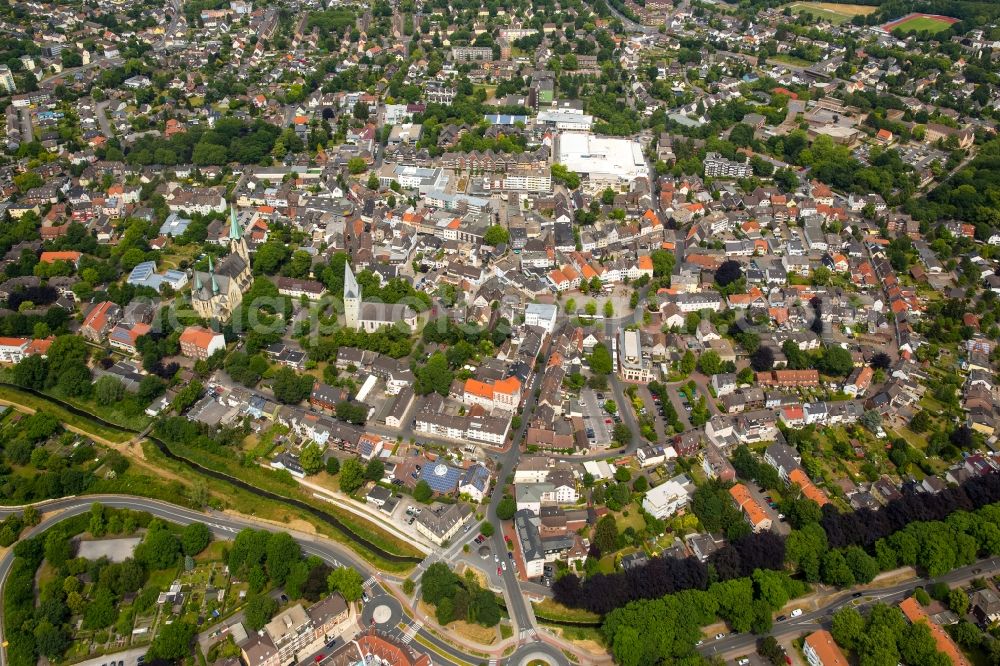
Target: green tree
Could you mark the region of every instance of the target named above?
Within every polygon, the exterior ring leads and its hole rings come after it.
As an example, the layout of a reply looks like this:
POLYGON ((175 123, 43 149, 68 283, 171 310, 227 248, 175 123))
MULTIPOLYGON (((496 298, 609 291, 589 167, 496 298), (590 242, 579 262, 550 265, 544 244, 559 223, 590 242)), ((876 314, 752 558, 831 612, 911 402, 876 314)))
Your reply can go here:
POLYGON ((496 224, 488 227, 484 235, 484 243, 488 245, 495 246, 509 242, 509 232, 502 225, 496 224))
POLYGON ((94 398, 98 404, 106 406, 121 402, 125 395, 125 389, 120 380, 113 376, 109 375, 104 375, 97 380, 94 385, 94 398))
POLYGON ((631 442, 633 434, 629 426, 622 422, 620 423, 616 423, 612 432, 612 440, 620 446, 624 446, 631 442))
POLYGON ((289 259, 291 252, 289 248, 286 244, 276 240, 272 240, 260 245, 255 252, 253 258, 253 268, 254 270, 267 275, 272 275, 276 274, 281 266, 289 259))
POLYGON ((279 586, 284 584, 292 565, 302 558, 301 548, 287 532, 276 532, 269 535, 265 551, 265 564, 267 573, 272 583, 279 586))
POLYGON ((271 620, 278 609, 278 602, 267 594, 250 594, 243 609, 245 622, 249 628, 254 631, 260 631, 271 620))
POLYGON ((446 355, 440 352, 436 352, 430 356, 425 364, 417 368, 415 375, 416 379, 415 390, 419 395, 425 395, 434 392, 447 397, 455 374, 450 369, 446 355))
POLYGON ((360 461, 355 458, 349 458, 342 463, 340 473, 340 489, 349 494, 354 492, 364 484, 364 474, 365 470, 360 461))
POLYGON ((852 570, 848 565, 844 556, 839 550, 832 550, 824 553, 821 563, 821 575, 824 583, 841 587, 847 587, 855 584, 855 580, 852 570))
POLYGON ((50 530, 45 538, 44 549, 45 558, 53 568, 58 569, 62 567, 72 556, 72 545, 69 538, 60 530, 50 530))
POLYGON ((339 459, 332 455, 326 460, 326 470, 327 474, 331 475, 335 475, 339 473, 340 469, 340 463, 339 459))
POLYGON ((355 569, 341 566, 334 569, 327 578, 330 591, 338 591, 344 599, 349 602, 356 601, 362 597, 364 579, 355 569))
POLYGON ((14 371, 14 383, 22 386, 39 390, 44 389, 46 378, 49 372, 48 362, 40 356, 36 355, 26 357, 15 366, 14 371))
POLYGON ((309 442, 302 450, 300 456, 300 463, 305 473, 309 475, 315 474, 322 470, 324 465, 322 457, 323 453, 319 446, 314 442, 309 442))
POLYGON ((135 558, 144 563, 151 569, 165 569, 176 565, 180 555, 181 547, 179 540, 162 523, 155 527, 151 527, 144 538, 135 551, 135 558))
POLYGON ((309 396, 316 380, 310 375, 300 375, 288 367, 282 367, 275 374, 271 382, 271 387, 276 399, 285 404, 297 404, 309 396))
POLYGON ((460 585, 460 580, 444 562, 435 562, 429 566, 420 579, 422 599, 426 602, 438 606, 442 600, 453 598, 460 585))
POLYGON ((845 376, 849 374, 853 368, 853 360, 849 351, 838 346, 830 345, 825 348, 820 363, 820 369, 826 374, 834 376, 845 376))
POLYGON ((97 587, 84 611, 83 624, 84 629, 103 629, 113 625, 118 616, 115 596, 108 587, 97 587))
POLYGON ((414 490, 414 498, 419 502, 424 503, 428 503, 431 499, 433 495, 433 491, 427 481, 422 479, 416 483, 414 490))
POLYGON ((950 591, 948 597, 948 608, 961 618, 965 616, 968 612, 970 607, 970 602, 968 594, 959 587, 950 591))
POLYGON ((183 620, 175 620, 174 622, 161 628, 152 642, 147 657, 152 660, 161 659, 172 661, 178 661, 191 655, 190 648, 195 635, 195 629, 193 625, 183 620))
POLYGON ((516 512, 516 501, 510 497, 504 497, 498 504, 496 509, 497 517, 502 520, 511 520, 516 512))
POLYGON ((696 359, 691 350, 686 350, 681 359, 680 364, 680 370, 682 374, 689 375, 696 368, 696 359))
POLYGON ((865 621, 857 609, 849 606, 837 610, 833 615, 831 633, 836 643, 847 650, 855 650, 865 631, 865 621))
POLYGON ((676 263, 676 257, 673 252, 665 250, 654 250, 650 255, 653 265, 653 274, 654 278, 662 278, 670 276, 676 263))
POLYGON ((368 165, 364 158, 358 157, 353 157, 348 160, 348 169, 351 175, 357 175, 363 173, 368 169, 368 165))
POLYGON ((619 534, 617 524, 614 516, 609 514, 603 517, 599 520, 595 529, 594 538, 594 545, 598 548, 602 555, 614 552, 617 548, 617 542, 619 534))
POLYGON ((476 589, 472 595, 468 605, 467 614, 467 619, 482 626, 489 627, 497 626, 501 619, 500 610, 495 599, 492 594, 488 591, 480 589, 476 589))
POLYGON ((479 529, 480 533, 488 538, 494 534, 494 529, 493 524, 487 521, 484 521, 480 524, 479 529))
POLYGON ((35 643, 39 653, 47 657, 53 662, 60 660, 71 643, 70 638, 64 628, 55 626, 46 619, 42 619, 34 628, 35 643))
POLYGON ((438 624, 442 626, 445 626, 454 620, 454 603, 452 599, 453 598, 445 597, 438 602, 435 611, 435 618, 438 624))
POLYGON ((212 535, 209 529, 204 523, 198 522, 193 522, 182 529, 181 536, 181 546, 184 554, 190 556, 194 556, 200 553, 208 546, 212 539, 212 535))
POLYGON ((376 482, 382 479, 385 472, 384 463, 377 458, 374 458, 368 462, 365 469, 365 478, 369 481, 376 482))
POLYGON ((706 375, 713 375, 722 372, 722 363, 721 358, 717 352, 710 350, 701 354, 698 360, 698 367, 701 372, 706 375))
POLYGON ((592 372, 598 375, 606 375, 610 374, 613 368, 613 364, 610 352, 605 344, 601 343, 597 343, 594 347, 588 359, 588 364, 592 372))

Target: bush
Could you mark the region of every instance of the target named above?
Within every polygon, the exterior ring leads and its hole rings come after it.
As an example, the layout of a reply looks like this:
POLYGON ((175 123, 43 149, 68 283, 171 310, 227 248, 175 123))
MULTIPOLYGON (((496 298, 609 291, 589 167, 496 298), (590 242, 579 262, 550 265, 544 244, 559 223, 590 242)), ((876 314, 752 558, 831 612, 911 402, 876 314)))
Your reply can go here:
POLYGON ((428 483, 424 480, 420 480, 416 485, 414 489, 414 498, 419 502, 424 503, 428 503, 431 499, 433 495, 433 491, 428 483))

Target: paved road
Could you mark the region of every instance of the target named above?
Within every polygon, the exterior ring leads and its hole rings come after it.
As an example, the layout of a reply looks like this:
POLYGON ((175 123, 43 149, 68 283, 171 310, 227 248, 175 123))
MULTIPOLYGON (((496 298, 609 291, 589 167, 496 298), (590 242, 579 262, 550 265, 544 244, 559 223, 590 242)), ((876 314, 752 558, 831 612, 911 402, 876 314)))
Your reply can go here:
POLYGON ((106 100, 96 104, 95 110, 96 114, 96 118, 103 134, 108 138, 113 138, 114 134, 109 122, 107 114, 107 109, 110 103, 106 100))
MULTIPOLYGON (((530 377, 521 414, 521 426, 514 434, 511 445, 507 451, 494 457, 500 468, 486 513, 486 519, 497 528, 491 539, 493 552, 499 554, 507 552, 500 520, 497 516, 497 506, 503 497, 504 479, 516 469, 521 452, 520 448, 525 436, 530 418, 536 404, 535 389, 539 383, 537 375, 533 373, 530 377)), ((505 596, 516 637, 524 637, 535 629, 535 621, 530 604, 523 594, 519 585, 515 566, 508 566, 501 578, 505 589, 505 596)))
POLYGON ((153 47, 155 51, 162 51, 166 46, 166 39, 173 34, 183 17, 182 6, 184 0, 171 0, 170 5, 173 10, 173 18, 167 28, 164 32, 163 36, 153 47))
MULTIPOLYGON (((936 578, 914 580, 878 589, 865 590, 862 597, 855 599, 850 592, 846 591, 822 608, 806 613, 792 620, 776 623, 770 633, 779 640, 798 636, 823 628, 829 628, 832 614, 842 607, 853 604, 860 609, 879 603, 893 605, 911 595, 916 586, 926 586, 939 582, 950 584, 965 583, 979 575, 992 575, 1000 571, 1000 558, 992 558, 958 569, 936 578)), ((717 641, 707 642, 698 649, 703 655, 725 657, 743 654, 754 651, 758 636, 750 634, 733 634, 717 641)))
MULTIPOLYGON (((232 539, 239 530, 249 527, 273 531, 286 530, 279 527, 212 511, 202 513, 160 501, 137 497, 113 495, 96 495, 60 499, 42 503, 39 507, 44 512, 55 512, 25 534, 25 538, 37 535, 62 520, 88 512, 95 501, 110 507, 146 511, 157 517, 182 525, 198 522, 204 522, 217 538, 232 539)), ((365 586, 371 599, 369 607, 375 607, 380 603, 399 605, 380 583, 379 579, 396 580, 392 577, 379 574, 345 547, 319 536, 290 532, 305 554, 318 556, 332 566, 348 566, 354 568, 367 578, 365 586)), ((438 654, 433 657, 434 662, 447 664, 480 663, 481 657, 466 654, 422 628, 421 624, 407 617, 406 621, 414 626, 407 643, 417 634, 424 641, 434 645, 436 649, 454 657, 455 662, 441 659, 438 654)), ((504 581, 513 584, 514 594, 510 594, 509 606, 513 616, 518 618, 519 626, 533 626, 533 616, 518 588, 516 578, 512 577, 504 581)), ((14 559, 12 549, 0 559, 0 598, 14 559)), ((566 659, 554 647, 542 646, 555 664, 567 664, 566 659)), ((519 664, 525 649, 521 648, 502 663, 519 664)), ((22 511, 23 507, 1 507, 0 518, 22 511)), ((5 650, 0 649, 0 666, 5 666, 7 662, 5 650)), ((2 640, 2 626, 0 626, 0 640, 2 640)), ((405 615, 400 608, 400 619, 405 615)))

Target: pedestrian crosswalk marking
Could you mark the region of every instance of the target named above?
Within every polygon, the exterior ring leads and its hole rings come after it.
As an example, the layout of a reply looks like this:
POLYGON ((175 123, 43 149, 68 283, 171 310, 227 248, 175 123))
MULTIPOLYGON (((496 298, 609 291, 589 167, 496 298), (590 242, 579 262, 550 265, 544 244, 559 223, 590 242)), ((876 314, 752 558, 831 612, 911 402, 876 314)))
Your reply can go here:
POLYGON ((408 627, 402 638, 402 642, 405 644, 409 644, 422 627, 423 623, 418 620, 416 620, 408 626, 408 627))

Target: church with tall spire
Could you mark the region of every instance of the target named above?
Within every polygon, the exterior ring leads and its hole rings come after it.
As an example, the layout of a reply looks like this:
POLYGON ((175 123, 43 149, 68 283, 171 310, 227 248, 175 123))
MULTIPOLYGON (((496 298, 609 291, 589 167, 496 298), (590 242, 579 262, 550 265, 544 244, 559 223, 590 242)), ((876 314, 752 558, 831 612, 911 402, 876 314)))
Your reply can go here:
POLYGON ((207 271, 195 271, 191 299, 194 310, 202 318, 225 322, 231 318, 233 313, 242 303, 243 295, 252 286, 253 278, 248 249, 235 207, 230 208, 229 254, 224 257, 215 266, 210 256, 207 271))
POLYGON ((344 291, 343 296, 345 320, 345 326, 350 329, 361 330, 371 333, 385 326, 392 326, 398 323, 405 324, 412 331, 416 329, 417 323, 417 314, 409 305, 368 301, 364 301, 362 290, 349 264, 345 262, 344 291))

